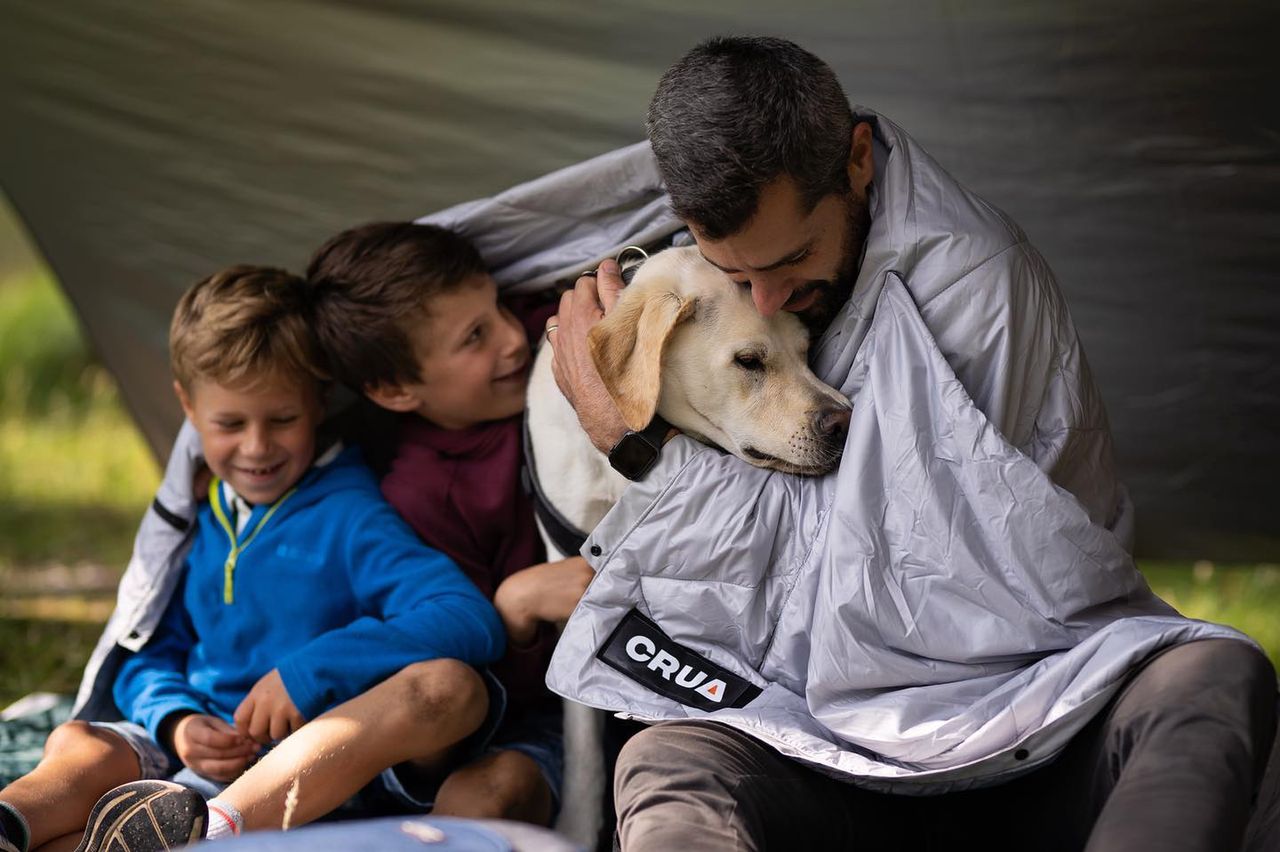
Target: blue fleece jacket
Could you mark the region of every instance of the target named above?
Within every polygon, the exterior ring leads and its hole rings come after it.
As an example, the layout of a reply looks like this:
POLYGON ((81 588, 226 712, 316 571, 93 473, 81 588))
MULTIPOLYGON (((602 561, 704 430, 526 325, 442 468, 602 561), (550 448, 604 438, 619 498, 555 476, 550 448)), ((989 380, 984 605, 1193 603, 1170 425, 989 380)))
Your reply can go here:
POLYGON ((261 677, 276 667, 299 713, 309 719, 363 692, 410 663, 448 657, 478 666, 494 661, 505 651, 505 634, 497 612, 449 558, 425 545, 380 495, 378 484, 355 448, 348 448, 327 465, 312 467, 289 496, 272 506, 256 505, 233 546, 234 512, 220 489, 199 509, 195 536, 182 581, 149 643, 121 665, 113 695, 125 718, 144 726, 156 738, 161 720, 175 711, 189 710, 231 720, 236 707, 261 677))

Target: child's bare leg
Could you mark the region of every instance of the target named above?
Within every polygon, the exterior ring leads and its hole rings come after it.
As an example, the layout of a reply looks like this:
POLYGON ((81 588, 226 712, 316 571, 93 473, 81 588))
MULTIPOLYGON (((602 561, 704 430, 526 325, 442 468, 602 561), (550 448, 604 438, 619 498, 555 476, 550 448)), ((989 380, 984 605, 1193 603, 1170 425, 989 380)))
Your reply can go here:
POLYGON ((32 846, 33 852, 73 852, 83 839, 83 832, 75 832, 50 841, 44 845, 37 848, 32 846))
POLYGON ((55 728, 46 742, 42 760, 33 771, 0 790, 0 799, 14 806, 27 821, 31 833, 30 848, 35 849, 56 838, 82 832, 92 807, 103 794, 121 784, 140 779, 141 771, 137 755, 124 739, 111 731, 96 727, 82 721, 69 721, 55 728))
POLYGON ((281 827, 289 789, 298 778, 297 801, 290 814, 291 827, 315 820, 337 807, 385 769, 400 763, 443 760, 449 749, 478 728, 487 714, 488 696, 483 680, 474 669, 456 660, 442 659, 411 665, 375 687, 312 720, 279 744, 217 797, 240 810, 247 830, 281 827))
POLYGON ((475 818, 512 819, 544 826, 550 823, 552 804, 551 790, 534 760, 524 753, 512 750, 502 750, 484 756, 450 773, 439 789, 433 810, 433 814, 475 818))

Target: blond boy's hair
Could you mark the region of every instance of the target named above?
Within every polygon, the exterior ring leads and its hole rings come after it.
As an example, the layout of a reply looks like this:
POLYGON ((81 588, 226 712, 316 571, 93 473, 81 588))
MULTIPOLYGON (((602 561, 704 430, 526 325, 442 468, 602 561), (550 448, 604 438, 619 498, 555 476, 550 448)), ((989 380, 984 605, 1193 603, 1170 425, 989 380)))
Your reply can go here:
POLYGON ((205 380, 229 387, 249 386, 274 375, 300 381, 315 381, 319 387, 330 381, 328 367, 311 328, 306 284, 299 278, 281 269, 241 265, 223 270, 196 283, 180 299, 171 322, 169 341, 172 372, 185 391, 191 393, 194 381, 205 380))

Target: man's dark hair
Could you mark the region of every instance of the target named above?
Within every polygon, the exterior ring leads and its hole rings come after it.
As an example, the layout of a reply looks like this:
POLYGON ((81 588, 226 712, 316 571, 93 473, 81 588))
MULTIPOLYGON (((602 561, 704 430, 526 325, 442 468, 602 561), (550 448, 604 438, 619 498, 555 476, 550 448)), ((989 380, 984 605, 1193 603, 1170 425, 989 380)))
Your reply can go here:
POLYGON ((335 377, 356 391, 393 383, 415 382, 421 378, 409 329, 429 317, 431 298, 457 289, 466 279, 486 271, 481 256, 470 240, 446 228, 409 222, 372 223, 344 231, 329 240, 311 257, 306 276, 311 292, 315 332, 330 361, 335 377))
POLYGON ((783 174, 793 179, 808 212, 827 194, 848 191, 847 166, 854 120, 844 91, 830 66, 788 40, 768 37, 716 37, 699 44, 663 74, 648 111, 647 131, 676 214, 711 239, 721 239, 739 231, 754 216, 763 187, 783 174))

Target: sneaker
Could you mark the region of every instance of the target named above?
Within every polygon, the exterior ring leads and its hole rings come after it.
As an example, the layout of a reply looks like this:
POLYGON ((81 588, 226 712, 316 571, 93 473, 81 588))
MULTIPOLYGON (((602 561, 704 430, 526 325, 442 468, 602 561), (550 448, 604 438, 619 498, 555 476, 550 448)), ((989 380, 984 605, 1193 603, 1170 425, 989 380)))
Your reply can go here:
POLYGON ((207 809, 204 799, 196 792, 179 784, 162 781, 138 781, 122 785, 105 794, 96 804, 90 814, 84 838, 74 852, 156 852, 180 848, 203 838, 207 823, 207 809))

